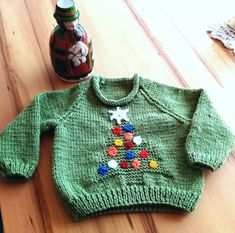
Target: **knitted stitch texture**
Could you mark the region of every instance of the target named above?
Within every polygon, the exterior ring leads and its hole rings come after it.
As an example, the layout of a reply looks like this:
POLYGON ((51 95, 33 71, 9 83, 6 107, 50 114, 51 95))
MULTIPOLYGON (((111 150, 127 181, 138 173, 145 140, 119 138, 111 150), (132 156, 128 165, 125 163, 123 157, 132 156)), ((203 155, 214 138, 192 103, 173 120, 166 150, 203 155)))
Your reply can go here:
POLYGON ((77 221, 90 216, 110 213, 140 211, 192 211, 196 207, 203 190, 203 168, 217 170, 224 162, 234 146, 234 137, 217 113, 204 90, 184 89, 168 86, 134 75, 134 78, 123 78, 111 79, 95 75, 92 80, 86 81, 70 89, 39 94, 5 129, 0 136, 0 167, 1 175, 7 178, 18 177, 31 178, 38 164, 39 156, 40 134, 50 129, 54 129, 53 158, 53 178, 59 194, 67 208, 77 221))

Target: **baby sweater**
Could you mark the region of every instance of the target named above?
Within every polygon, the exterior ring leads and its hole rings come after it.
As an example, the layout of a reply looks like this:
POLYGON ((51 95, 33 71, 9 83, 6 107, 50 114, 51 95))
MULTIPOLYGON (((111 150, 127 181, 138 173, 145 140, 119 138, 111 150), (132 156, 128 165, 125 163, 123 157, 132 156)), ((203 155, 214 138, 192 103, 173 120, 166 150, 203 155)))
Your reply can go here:
POLYGON ((113 79, 97 76, 70 89, 42 93, 36 96, 30 105, 23 110, 5 129, 0 136, 0 167, 1 175, 7 178, 18 177, 31 178, 38 164, 39 156, 40 134, 50 129, 54 131, 52 172, 54 181, 59 194, 67 208, 77 221, 91 216, 111 213, 141 211, 190 211, 194 210, 202 194, 204 182, 203 173, 204 168, 214 170, 218 169, 224 162, 234 145, 234 137, 228 128, 216 112, 206 93, 203 89, 185 89, 168 86, 135 75, 131 78, 119 78, 113 79))

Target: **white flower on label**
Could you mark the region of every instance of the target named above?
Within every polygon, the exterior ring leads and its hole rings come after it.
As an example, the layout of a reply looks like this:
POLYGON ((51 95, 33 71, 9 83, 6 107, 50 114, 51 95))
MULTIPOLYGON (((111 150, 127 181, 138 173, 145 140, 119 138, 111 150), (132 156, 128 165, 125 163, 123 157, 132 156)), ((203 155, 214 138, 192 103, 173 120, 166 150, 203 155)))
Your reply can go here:
POLYGON ((73 66, 79 66, 81 64, 86 62, 86 57, 88 53, 88 48, 85 43, 84 43, 80 41, 77 42, 77 43, 70 48, 69 49, 70 54, 68 55, 68 59, 72 60, 73 64, 75 65, 73 66))
POLYGON ((108 162, 108 166, 111 168, 116 169, 118 165, 119 164, 115 161, 117 160, 111 160, 108 162))
POLYGON ((107 111, 112 114, 110 117, 111 120, 115 119, 117 123, 117 124, 121 124, 121 120, 124 120, 128 122, 129 120, 128 116, 127 115, 127 111, 128 113, 129 109, 120 109, 120 107, 116 107, 116 110, 112 111, 114 110, 112 110, 107 111))
POLYGON ((135 136, 133 139, 133 141, 136 145, 140 145, 142 143, 142 139, 141 136, 135 136))

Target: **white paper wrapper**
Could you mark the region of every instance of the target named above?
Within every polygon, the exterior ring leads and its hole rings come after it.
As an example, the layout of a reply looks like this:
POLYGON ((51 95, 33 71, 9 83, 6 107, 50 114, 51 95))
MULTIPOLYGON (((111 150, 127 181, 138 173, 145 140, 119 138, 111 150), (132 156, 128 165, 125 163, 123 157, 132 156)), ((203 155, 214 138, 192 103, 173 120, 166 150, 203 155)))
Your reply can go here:
POLYGON ((226 48, 234 50, 233 51, 235 55, 235 17, 232 18, 226 22, 218 23, 219 24, 210 25, 207 31, 209 32, 210 37, 221 41, 226 48))

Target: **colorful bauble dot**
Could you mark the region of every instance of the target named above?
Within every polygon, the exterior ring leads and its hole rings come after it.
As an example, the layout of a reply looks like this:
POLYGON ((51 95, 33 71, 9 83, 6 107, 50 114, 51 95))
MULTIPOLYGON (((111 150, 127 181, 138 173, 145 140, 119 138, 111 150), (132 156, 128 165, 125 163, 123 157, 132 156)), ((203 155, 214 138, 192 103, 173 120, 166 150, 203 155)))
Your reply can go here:
POLYGON ((142 139, 141 136, 135 136, 133 139, 133 141, 136 145, 140 145, 142 143, 142 139))
POLYGON ((133 142, 129 141, 127 142, 126 142, 124 146, 125 146, 126 149, 129 149, 133 148, 133 142))
POLYGON ((118 163, 117 164, 116 160, 110 160, 108 163, 108 165, 110 168, 117 169, 118 163))
POLYGON ((131 133, 125 133, 124 135, 124 139, 127 140, 132 140, 133 138, 133 134, 131 133))
POLYGON ((125 153, 125 157, 128 159, 133 159, 135 156, 134 152, 130 151, 129 151, 125 153))
POLYGON ((119 165, 120 165, 120 167, 124 169, 128 168, 128 162, 126 161, 121 161, 119 165))
POLYGON ((108 155, 112 157, 115 157, 116 156, 118 152, 117 148, 113 146, 113 147, 108 148, 108 155))
POLYGON ((123 140, 119 139, 116 139, 114 142, 115 145, 119 147, 123 145, 123 140))
POLYGON ((108 170, 108 167, 104 166, 100 166, 98 169, 98 173, 101 175, 103 175, 107 174, 108 170))
POLYGON ((157 168, 158 167, 158 163, 156 161, 152 160, 149 162, 149 167, 153 169, 157 168))
POLYGON ((122 128, 117 126, 118 127, 113 128, 112 130, 113 134, 118 135, 120 135, 122 132, 122 128))
POLYGON ((144 150, 140 151, 140 157, 143 158, 147 158, 148 156, 148 151, 144 150))
POLYGON ((140 161, 136 160, 133 160, 131 163, 131 167, 135 169, 139 168, 141 164, 140 161))
POLYGON ((133 126, 129 124, 130 125, 127 125, 123 126, 123 130, 127 132, 132 132, 133 130, 133 126))

